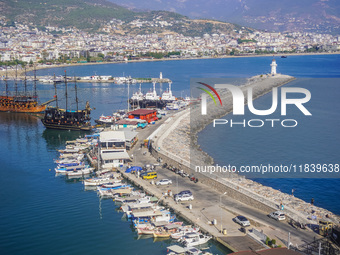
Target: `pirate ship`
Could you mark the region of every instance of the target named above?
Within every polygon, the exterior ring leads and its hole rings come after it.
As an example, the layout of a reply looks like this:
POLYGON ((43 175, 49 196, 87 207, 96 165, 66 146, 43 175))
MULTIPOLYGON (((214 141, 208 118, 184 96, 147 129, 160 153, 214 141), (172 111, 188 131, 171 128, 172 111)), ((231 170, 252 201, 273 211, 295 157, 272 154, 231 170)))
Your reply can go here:
POLYGON ((65 85, 65 93, 66 105, 65 109, 59 108, 58 103, 58 99, 55 78, 54 80, 55 96, 54 96, 56 103, 56 107, 46 107, 45 114, 42 120, 42 122, 46 128, 54 129, 71 130, 78 130, 91 131, 92 127, 90 121, 91 120, 90 115, 91 109, 88 101, 86 104, 85 109, 81 110, 78 109, 78 105, 77 86, 76 79, 74 79, 75 83, 75 95, 76 106, 77 106, 76 110, 69 110, 68 107, 67 81, 66 70, 64 79, 65 85))
POLYGON ((18 92, 17 73, 17 67, 16 70, 16 75, 14 83, 15 85, 15 92, 9 92, 8 79, 7 70, 6 68, 5 87, 5 95, 0 95, 0 111, 9 112, 33 113, 38 113, 42 112, 46 109, 46 105, 54 100, 51 100, 39 105, 38 103, 38 99, 36 87, 36 72, 34 72, 34 91, 32 96, 27 90, 27 84, 26 73, 25 71, 24 87, 24 91, 18 92))

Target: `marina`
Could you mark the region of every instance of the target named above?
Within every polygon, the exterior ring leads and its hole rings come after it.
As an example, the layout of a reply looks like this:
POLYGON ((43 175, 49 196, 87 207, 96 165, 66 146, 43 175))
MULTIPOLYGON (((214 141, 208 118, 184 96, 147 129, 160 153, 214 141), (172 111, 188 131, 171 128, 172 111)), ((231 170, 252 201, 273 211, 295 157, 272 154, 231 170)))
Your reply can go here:
MULTIPOLYGON (((166 254, 167 249, 178 244, 167 241, 168 232, 172 227, 178 229, 177 226, 169 226, 168 230, 155 233, 157 241, 154 242, 152 238, 139 237, 135 240, 137 233, 129 227, 129 223, 123 222, 121 220, 122 213, 112 212, 112 205, 118 203, 122 199, 128 203, 132 202, 125 198, 115 197, 125 192, 130 193, 134 196, 138 196, 135 189, 142 193, 146 192, 160 199, 159 206, 164 206, 170 208, 175 211, 176 216, 181 222, 185 219, 184 226, 195 225, 193 228, 198 228, 202 231, 204 235, 211 236, 218 242, 223 243, 224 246, 228 246, 233 250, 243 250, 249 247, 237 246, 244 242, 249 243, 253 240, 254 246, 260 244, 252 238, 240 231, 240 227, 231 220, 236 214, 244 214, 244 212, 249 212, 245 216, 251 221, 251 225, 257 229, 263 229, 266 235, 275 238, 278 245, 279 240, 287 241, 287 230, 291 228, 288 224, 280 224, 275 221, 268 222, 267 217, 259 217, 257 214, 253 215, 251 206, 243 209, 242 204, 235 204, 238 199, 232 200, 232 193, 228 193, 228 196, 224 196, 221 192, 215 190, 217 183, 209 183, 205 177, 194 173, 194 177, 198 179, 197 183, 190 181, 192 173, 183 166, 183 162, 176 163, 176 156, 170 156, 176 149, 181 148, 181 157, 186 158, 185 147, 181 147, 187 139, 183 134, 182 130, 185 130, 185 126, 175 126, 180 123, 185 124, 181 115, 186 113, 184 109, 183 111, 168 111, 163 119, 155 121, 155 125, 150 122, 144 129, 139 129, 138 141, 132 149, 127 151, 131 159, 131 165, 136 166, 155 165, 155 169, 158 175, 158 179, 166 178, 171 179, 173 183, 171 185, 159 186, 152 184, 152 180, 144 180, 133 174, 125 173, 125 168, 119 168, 119 162, 117 168, 125 178, 129 180, 129 185, 133 184, 132 190, 127 189, 130 187, 120 187, 118 193, 107 194, 108 199, 102 199, 98 200, 96 189, 90 188, 89 191, 82 191, 82 184, 79 180, 90 178, 94 178, 93 176, 76 178, 70 178, 66 175, 55 178, 49 178, 54 175, 49 171, 45 173, 39 173, 50 183, 56 183, 59 191, 66 190, 60 194, 53 194, 60 199, 68 200, 68 206, 77 210, 77 215, 82 212, 86 215, 86 210, 90 207, 89 213, 93 219, 99 219, 100 215, 104 216, 103 223, 111 225, 110 231, 115 231, 114 225, 119 225, 120 234, 127 236, 135 236, 128 243, 126 239, 126 246, 131 245, 143 246, 145 244, 152 251, 156 254, 166 254), (186 189, 190 189, 195 197, 194 201, 177 203, 173 200, 173 196, 165 196, 165 193, 170 194, 169 189, 174 194, 186 189), (163 139, 164 142, 159 153, 156 143, 152 145, 152 156, 148 150, 144 147, 139 146, 146 138, 155 136, 159 139, 163 139), (163 167, 165 163, 184 171, 182 175, 188 174, 190 178, 177 174, 167 167, 163 167), (272 226, 285 229, 282 233, 272 232, 272 226), (209 194, 203 194, 207 187, 214 187, 209 194), (169 133, 157 129, 164 124, 169 124, 162 127, 169 131, 169 133), (71 206, 76 200, 80 209, 71 206), (78 198, 73 196, 71 192, 80 193, 78 198), (171 136, 159 136, 164 133, 168 133, 171 136), (224 217, 220 220, 220 210, 224 217), (173 137, 177 135, 181 137, 180 139, 173 137), (67 194, 70 194, 70 199, 66 198, 67 194), (219 200, 223 200, 220 207, 219 200), (91 203, 86 202, 88 197, 91 203), (113 203, 112 198, 118 201, 113 203), (165 157, 160 157, 161 152, 165 157), (222 232, 226 229, 226 235, 222 232), (162 162, 157 161, 161 158, 162 162), (281 237, 276 238, 273 235, 281 237), (91 207, 95 204, 95 208, 91 207), (61 195, 65 196, 63 199, 61 195)), ((41 124, 38 123, 40 132, 43 133, 43 143, 39 142, 42 147, 47 146, 49 155, 47 158, 42 160, 41 164, 49 166, 56 153, 56 147, 63 150, 62 158, 57 160, 62 164, 73 164, 81 157, 77 149, 64 147, 73 143, 66 143, 66 141, 74 141, 78 139, 84 140, 85 134, 74 131, 76 133, 59 130, 44 130, 41 124)), ((291 240, 294 248, 298 241, 297 232, 301 236, 309 236, 312 232, 308 230, 292 230, 294 233, 291 240)), ((213 254, 223 254, 231 252, 222 248, 221 249, 218 243, 213 242, 209 251, 213 254)), ((241 186, 250 187, 255 187, 251 180, 245 181, 239 180, 239 186, 243 193, 241 186)), ((142 210, 147 209, 145 200, 139 205, 133 205, 135 210, 142 210)), ((101 242, 110 243, 103 241, 106 238, 102 236, 101 241, 95 238, 96 241, 101 242)), ((149 230, 147 226, 143 226, 141 232, 149 230)), ((69 244, 68 247, 78 247, 76 244, 69 244)), ((77 225, 81 226, 82 222, 74 221, 77 225)), ((97 112, 95 117, 99 117, 102 112, 97 112)), ((97 222, 105 230, 104 224, 97 222)), ((271 194, 280 194, 273 190, 271 194)), ((278 199, 274 206, 278 205, 280 200, 278 199)), ((57 248, 58 251, 64 251, 63 248, 57 248)), ((103 179, 104 185, 117 181, 106 183, 103 179)), ((112 175, 109 179, 115 179, 112 175)), ((279 245, 285 246, 284 242, 279 245)), ((137 217, 143 214, 136 214, 137 217)), ((92 222, 88 217, 87 221, 92 222)), ((79 228, 75 227, 78 233, 79 228)), ((114 250, 118 247, 112 247, 114 250)), ((110 246, 106 245, 105 249, 110 246)), ((76 147, 80 145, 76 143, 76 147)), ((22 160, 26 160, 24 156, 22 160)), ((268 194, 268 198, 272 197, 268 194)), ((293 201, 301 203, 301 201, 293 201)), ((24 202, 23 205, 28 204, 24 202)), ((316 208, 317 212, 320 210, 316 208)), ((98 227, 98 234, 100 230, 98 227)))

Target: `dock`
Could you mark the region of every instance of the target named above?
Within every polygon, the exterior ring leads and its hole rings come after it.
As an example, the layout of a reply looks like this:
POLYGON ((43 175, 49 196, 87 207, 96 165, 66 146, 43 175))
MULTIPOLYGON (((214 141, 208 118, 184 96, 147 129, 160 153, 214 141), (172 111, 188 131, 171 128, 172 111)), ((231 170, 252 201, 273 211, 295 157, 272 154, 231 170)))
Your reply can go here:
MULTIPOLYGON (((68 75, 67 80, 69 82, 75 82, 75 79, 77 82, 86 83, 112 83, 120 85, 127 84, 153 83, 166 83, 173 82, 168 78, 142 78, 124 77, 102 76, 75 77, 69 77, 68 75)), ((36 76, 36 81, 43 83, 49 84, 53 84, 54 82, 54 77, 50 75, 46 76, 36 76)), ((57 77, 56 78, 56 83, 60 83, 64 82, 64 78, 63 76, 59 76, 57 77)), ((21 75, 16 78, 17 81, 23 81, 25 80, 25 76, 21 75)), ((34 76, 26 76, 27 81, 34 81, 34 76)), ((15 78, 9 76, 8 80, 11 81, 15 80, 15 78)))

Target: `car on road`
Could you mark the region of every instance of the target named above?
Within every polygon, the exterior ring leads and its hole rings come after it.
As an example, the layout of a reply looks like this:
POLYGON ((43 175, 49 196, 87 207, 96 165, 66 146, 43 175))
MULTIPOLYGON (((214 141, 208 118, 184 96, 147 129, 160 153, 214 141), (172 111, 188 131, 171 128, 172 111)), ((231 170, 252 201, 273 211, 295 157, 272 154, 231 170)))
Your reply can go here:
POLYGON ((156 184, 157 185, 167 185, 172 184, 172 181, 168 179, 163 179, 159 180, 156 184))
POLYGON ((190 201, 194 200, 194 198, 192 194, 184 193, 186 194, 179 194, 175 195, 175 201, 177 202, 186 201, 190 201))
POLYGON ((276 220, 280 220, 279 221, 287 219, 285 218, 285 214, 281 211, 276 211, 271 213, 270 212, 269 217, 270 217, 276 220))
POLYGON ((246 217, 239 215, 240 216, 236 216, 234 219, 234 221, 244 227, 249 226, 250 226, 250 222, 249 221, 246 217))

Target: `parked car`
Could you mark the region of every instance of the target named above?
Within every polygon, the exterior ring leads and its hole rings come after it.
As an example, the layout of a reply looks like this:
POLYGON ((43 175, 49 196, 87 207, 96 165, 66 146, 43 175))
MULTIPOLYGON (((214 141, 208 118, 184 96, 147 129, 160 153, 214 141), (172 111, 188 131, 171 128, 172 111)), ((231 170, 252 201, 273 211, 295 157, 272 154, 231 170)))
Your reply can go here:
POLYGON ((167 185, 172 184, 172 181, 168 179, 163 179, 159 180, 156 184, 157 185, 167 185))
POLYGON ((187 194, 192 195, 192 192, 189 190, 185 190, 180 192, 176 195, 180 195, 187 194))
POLYGON ((285 214, 281 211, 276 211, 271 213, 270 212, 269 217, 270 217, 276 220, 280 220, 279 221, 287 219, 285 218, 285 214))
POLYGON ((186 201, 190 201, 194 200, 194 198, 192 194, 186 193, 184 194, 178 194, 175 196, 175 200, 176 202, 179 201, 177 202, 186 201))
POLYGON ((240 216, 236 216, 234 219, 234 221, 244 227, 249 226, 250 226, 250 222, 249 221, 246 217, 239 215, 240 216))
POLYGON ((148 179, 146 180, 153 179, 157 179, 157 173, 155 172, 150 172, 146 173, 142 175, 142 179, 145 179, 143 180, 148 179))

